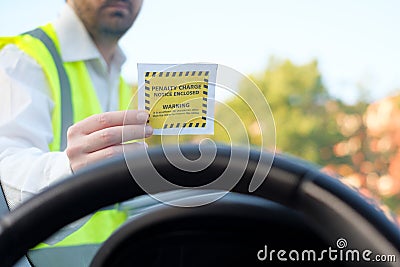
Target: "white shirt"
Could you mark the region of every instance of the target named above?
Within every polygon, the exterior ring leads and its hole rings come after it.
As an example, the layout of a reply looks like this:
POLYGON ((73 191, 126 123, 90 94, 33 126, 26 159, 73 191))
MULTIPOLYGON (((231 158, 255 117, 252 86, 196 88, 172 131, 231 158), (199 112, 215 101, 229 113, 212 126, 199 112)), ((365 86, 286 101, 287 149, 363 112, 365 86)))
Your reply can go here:
MULTIPOLYGON (((61 180, 72 173, 66 152, 50 152, 48 147, 53 138, 53 132, 51 118, 54 105, 47 80, 40 66, 33 59, 13 45, 8 45, 0 51, 0 174, 1 182, 11 209, 30 197, 57 181, 61 180)), ((88 70, 103 111, 109 111, 118 109, 118 96, 119 78, 121 67, 126 58, 119 47, 109 67, 93 42, 82 23, 70 7, 66 4, 59 17, 53 24, 58 37, 63 61, 85 61, 88 70)))

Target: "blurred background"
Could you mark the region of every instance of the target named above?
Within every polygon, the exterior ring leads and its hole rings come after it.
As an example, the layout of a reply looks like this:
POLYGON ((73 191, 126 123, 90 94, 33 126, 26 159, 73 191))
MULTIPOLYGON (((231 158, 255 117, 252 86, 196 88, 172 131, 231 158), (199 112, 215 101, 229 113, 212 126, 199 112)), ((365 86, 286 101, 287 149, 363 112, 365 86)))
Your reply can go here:
MULTIPOLYGON (((245 1, 215 0, 192 1, 188 0, 144 0, 142 11, 130 32, 120 42, 128 58, 122 74, 134 87, 137 83, 137 63, 175 63, 208 62, 226 65, 246 75, 255 83, 267 99, 274 117, 276 128, 276 146, 278 152, 292 154, 318 164, 328 173, 342 176, 344 181, 371 199, 386 204, 385 210, 394 214, 400 223, 400 37, 398 33, 400 0, 337 0, 333 1, 323 0, 249 0, 245 1)), ((64 4, 63 0, 13 0, 0 3, 0 35, 14 35, 55 19, 64 4)), ((260 141, 258 128, 253 125, 254 118, 246 112, 242 112, 241 118, 246 126, 251 144, 257 145, 260 141)), ((238 110, 246 110, 236 99, 227 98, 225 104, 238 110)), ((241 94, 248 92, 246 86, 239 86, 236 90, 241 94)))

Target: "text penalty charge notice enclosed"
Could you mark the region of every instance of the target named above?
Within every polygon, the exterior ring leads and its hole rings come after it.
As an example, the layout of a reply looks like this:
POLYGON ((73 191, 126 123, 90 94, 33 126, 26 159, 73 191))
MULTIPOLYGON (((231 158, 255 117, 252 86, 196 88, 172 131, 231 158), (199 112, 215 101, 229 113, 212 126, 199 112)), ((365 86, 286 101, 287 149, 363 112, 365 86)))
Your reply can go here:
POLYGON ((138 108, 149 112, 149 123, 154 129, 153 134, 158 135, 208 134, 214 134, 214 111, 215 89, 217 70, 217 64, 182 64, 178 65, 174 64, 148 64, 138 63, 138 81, 139 85, 138 98, 138 108))

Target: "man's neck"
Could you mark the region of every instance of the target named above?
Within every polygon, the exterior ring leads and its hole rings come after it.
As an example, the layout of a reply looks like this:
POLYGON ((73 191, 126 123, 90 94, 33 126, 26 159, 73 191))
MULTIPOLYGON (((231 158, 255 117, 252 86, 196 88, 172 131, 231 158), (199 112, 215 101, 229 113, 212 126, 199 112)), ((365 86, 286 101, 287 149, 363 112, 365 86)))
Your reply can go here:
POLYGON ((92 36, 93 39, 101 55, 102 55, 108 66, 110 65, 113 58, 118 45, 118 39, 116 38, 109 38, 102 36, 103 37, 96 36, 92 36))

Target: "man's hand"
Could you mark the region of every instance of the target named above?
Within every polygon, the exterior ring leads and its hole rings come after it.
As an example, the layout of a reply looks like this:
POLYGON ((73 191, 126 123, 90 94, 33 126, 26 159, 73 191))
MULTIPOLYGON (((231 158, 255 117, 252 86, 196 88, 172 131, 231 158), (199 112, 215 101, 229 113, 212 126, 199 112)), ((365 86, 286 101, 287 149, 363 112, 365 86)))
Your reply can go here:
POLYGON ((146 145, 140 142, 135 143, 123 144, 122 143, 132 140, 144 138, 151 136, 153 132, 151 126, 146 125, 148 118, 148 113, 144 111, 132 110, 126 111, 118 111, 99 114, 91 116, 75 124, 68 129, 67 138, 67 144, 66 153, 70 161, 70 165, 73 172, 91 163, 120 154, 124 151, 130 151, 146 145))

